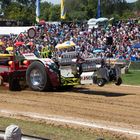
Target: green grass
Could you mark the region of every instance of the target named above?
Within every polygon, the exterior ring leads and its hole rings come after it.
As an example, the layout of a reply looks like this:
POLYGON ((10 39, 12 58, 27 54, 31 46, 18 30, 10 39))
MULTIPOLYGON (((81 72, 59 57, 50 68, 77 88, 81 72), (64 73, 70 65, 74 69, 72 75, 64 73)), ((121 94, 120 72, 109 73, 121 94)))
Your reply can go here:
POLYGON ((140 85, 140 71, 138 70, 134 71, 136 70, 131 70, 127 73, 129 74, 126 74, 122 75, 123 83, 123 84, 134 85, 140 85))
POLYGON ((69 127, 66 125, 62 127, 61 125, 57 126, 52 125, 54 124, 49 125, 44 122, 27 121, 19 120, 20 119, 6 118, 0 117, 0 128, 1 130, 5 130, 6 127, 11 124, 15 124, 18 125, 21 129, 23 134, 31 135, 34 136, 38 136, 46 138, 53 140, 95 140, 100 137, 100 138, 104 138, 104 140, 126 140, 126 139, 121 137, 120 139, 119 135, 116 139, 116 136, 110 136, 110 134, 97 131, 91 133, 91 131, 84 130, 78 129, 73 129, 69 127))

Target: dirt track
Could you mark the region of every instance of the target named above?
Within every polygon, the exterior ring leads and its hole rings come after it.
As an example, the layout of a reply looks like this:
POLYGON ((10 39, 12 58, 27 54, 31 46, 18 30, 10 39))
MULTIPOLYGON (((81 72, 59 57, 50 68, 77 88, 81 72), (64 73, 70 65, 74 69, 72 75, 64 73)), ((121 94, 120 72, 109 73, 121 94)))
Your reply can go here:
POLYGON ((49 115, 59 115, 61 116, 81 118, 105 124, 127 128, 140 131, 140 87, 136 87, 122 86, 119 87, 111 85, 107 85, 103 88, 95 86, 88 85, 90 86, 82 86, 66 92, 64 91, 60 92, 48 92, 44 93, 34 92, 29 90, 25 90, 17 93, 6 90, 0 90, 0 111, 1 109, 16 111, 31 112, 49 115))

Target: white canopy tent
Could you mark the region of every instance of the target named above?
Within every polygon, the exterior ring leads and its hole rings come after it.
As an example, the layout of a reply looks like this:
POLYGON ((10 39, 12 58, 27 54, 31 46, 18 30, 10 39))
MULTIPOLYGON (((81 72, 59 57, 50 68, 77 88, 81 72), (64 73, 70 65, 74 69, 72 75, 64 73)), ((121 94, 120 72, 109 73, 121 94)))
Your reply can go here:
POLYGON ((5 35, 16 34, 20 34, 21 32, 25 32, 26 31, 33 26, 27 26, 25 27, 0 27, 0 35, 5 35))
POLYGON ((101 17, 103 18, 97 18, 99 19, 92 18, 88 20, 88 24, 89 28, 90 29, 94 28, 92 27, 97 28, 99 24, 108 22, 109 19, 107 18, 101 17))

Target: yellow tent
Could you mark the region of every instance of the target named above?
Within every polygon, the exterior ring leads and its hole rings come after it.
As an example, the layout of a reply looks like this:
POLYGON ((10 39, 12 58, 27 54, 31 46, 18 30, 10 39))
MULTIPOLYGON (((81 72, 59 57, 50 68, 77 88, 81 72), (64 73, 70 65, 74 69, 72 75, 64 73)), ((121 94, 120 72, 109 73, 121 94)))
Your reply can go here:
POLYGON ((63 47, 63 45, 62 44, 58 44, 54 47, 58 49, 59 49, 63 47))
POLYGON ((57 44, 55 48, 59 49, 63 49, 72 47, 76 45, 73 41, 67 41, 61 44, 57 44))
POLYGON ((13 51, 13 47, 9 47, 5 49, 8 51, 13 51))

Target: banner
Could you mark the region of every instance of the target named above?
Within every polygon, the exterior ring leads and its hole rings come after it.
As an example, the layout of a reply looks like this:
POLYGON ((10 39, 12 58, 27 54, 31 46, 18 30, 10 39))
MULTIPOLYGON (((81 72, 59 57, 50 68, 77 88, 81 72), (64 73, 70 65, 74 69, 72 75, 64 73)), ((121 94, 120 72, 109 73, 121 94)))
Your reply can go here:
POLYGON ((98 4, 97 11, 97 18, 100 18, 101 16, 101 7, 100 3, 101 5, 100 0, 98 0, 98 4))
POLYGON ((61 19, 65 19, 66 17, 66 13, 65 4, 65 0, 61 0, 61 19))
POLYGON ((40 0, 36 0, 36 22, 39 22, 40 10, 40 0))

